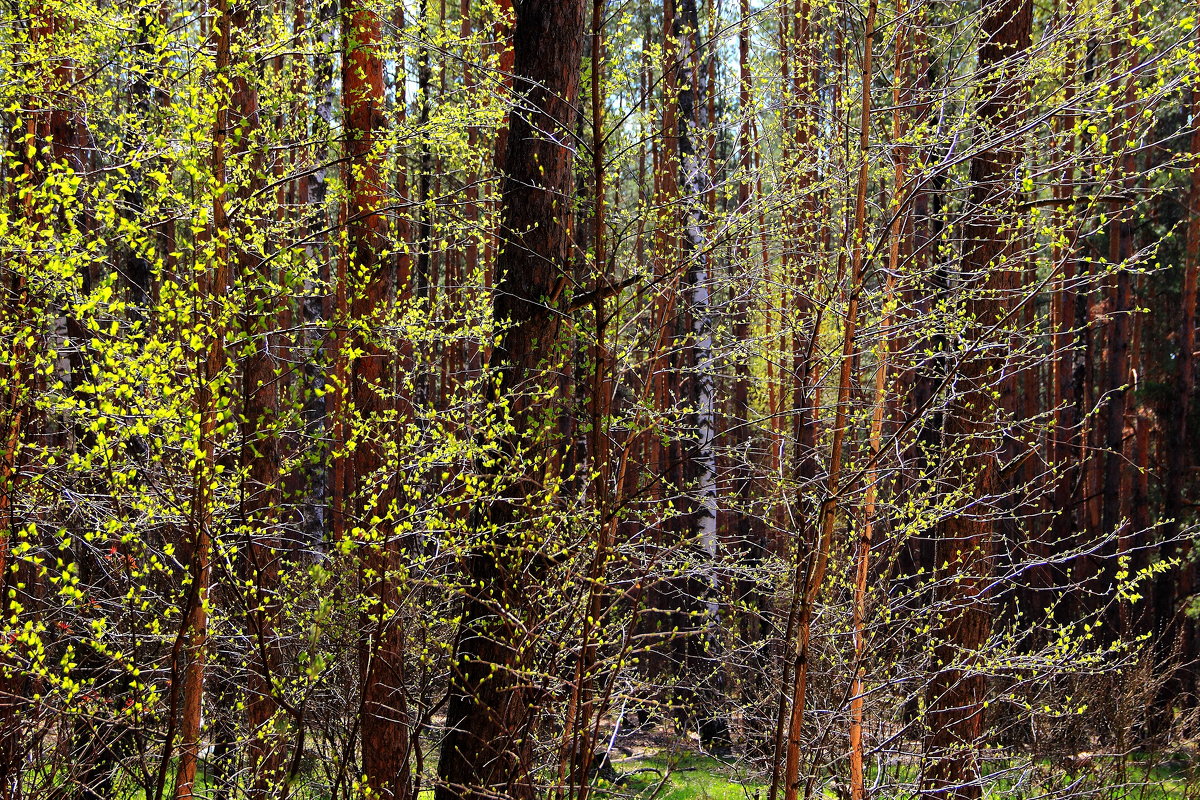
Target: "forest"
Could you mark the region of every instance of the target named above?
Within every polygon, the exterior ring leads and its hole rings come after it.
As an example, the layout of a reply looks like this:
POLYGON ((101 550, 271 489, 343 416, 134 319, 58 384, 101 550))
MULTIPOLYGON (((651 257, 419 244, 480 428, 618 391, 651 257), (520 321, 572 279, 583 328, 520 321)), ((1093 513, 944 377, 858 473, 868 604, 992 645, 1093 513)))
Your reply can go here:
POLYGON ((1183 0, 2 0, 0 29, 0 800, 1181 800, 1200 797, 1200 395, 1197 390, 1200 259, 1200 3, 1183 0))

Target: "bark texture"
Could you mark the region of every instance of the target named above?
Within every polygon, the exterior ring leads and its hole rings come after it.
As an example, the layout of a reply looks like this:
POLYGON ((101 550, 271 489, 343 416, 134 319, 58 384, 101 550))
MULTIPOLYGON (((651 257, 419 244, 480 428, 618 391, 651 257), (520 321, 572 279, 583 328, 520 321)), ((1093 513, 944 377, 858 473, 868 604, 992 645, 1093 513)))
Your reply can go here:
POLYGON ((574 182, 571 136, 575 129, 586 3, 582 0, 529 0, 517 6, 513 40, 514 108, 511 114, 504 163, 501 247, 493 312, 505 331, 490 357, 490 367, 500 374, 490 397, 498 414, 502 397, 510 404, 514 432, 499 444, 505 463, 520 453, 531 474, 515 482, 477 519, 481 540, 466 558, 471 591, 458 632, 447 716, 447 733, 439 756, 437 799, 533 796, 529 732, 535 719, 535 699, 520 672, 527 656, 521 649, 517 622, 525 604, 520 576, 529 557, 518 529, 527 492, 536 485, 535 469, 547 445, 538 416, 537 388, 552 377, 545 373, 558 358, 561 298, 570 266, 569 212, 574 182))
MULTIPOLYGON (((394 292, 404 297, 408 286, 392 284, 393 269, 382 256, 386 243, 386 221, 380 210, 386 199, 378 137, 385 127, 381 19, 366 3, 350 0, 341 9, 345 42, 342 62, 343 112, 346 123, 346 219, 347 245, 339 288, 354 324, 347 338, 355 356, 346 366, 352 412, 365 426, 377 422, 393 403, 402 421, 409 410, 404 396, 389 397, 393 354, 372 322, 380 320, 394 292)), ((388 473, 380 433, 359 441, 335 491, 340 493, 346 535, 362 538, 364 572, 362 590, 372 601, 364 613, 363 636, 358 645, 360 681, 362 770, 372 791, 389 800, 404 800, 411 792, 409 717, 404 691, 405 658, 402 616, 396 613, 399 596, 391 582, 400 557, 401 542, 395 533, 398 479, 388 473)))
POLYGON ((1020 260, 1012 256, 1017 242, 1006 220, 1012 217, 1017 196, 1013 176, 1023 157, 1014 135, 1023 83, 1019 76, 1022 55, 1030 48, 1032 13, 1031 0, 1006 0, 984 9, 978 67, 984 73, 977 113, 984 144, 970 162, 971 192, 968 205, 961 278, 968 293, 966 311, 973 324, 967 339, 973 346, 959 366, 962 388, 947 426, 950 436, 966 444, 963 490, 970 503, 945 522, 936 546, 939 600, 947 604, 934 655, 936 671, 927 690, 929 732, 926 744, 927 766, 922 778, 922 796, 944 800, 977 800, 981 795, 977 751, 984 737, 985 672, 979 661, 990 631, 988 587, 996 535, 996 515, 1005 505, 1004 481, 998 463, 997 419, 1004 419, 1013 409, 1014 383, 1005 360, 1008 352, 1002 331, 1013 308, 1022 273, 1020 260))

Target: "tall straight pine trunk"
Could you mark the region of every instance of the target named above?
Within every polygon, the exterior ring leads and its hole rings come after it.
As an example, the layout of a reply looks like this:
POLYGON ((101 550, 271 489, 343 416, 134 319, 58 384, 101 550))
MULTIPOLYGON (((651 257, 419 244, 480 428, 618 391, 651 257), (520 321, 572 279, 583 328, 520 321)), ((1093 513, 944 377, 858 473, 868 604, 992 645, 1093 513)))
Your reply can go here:
MULTIPOLYGON (((383 257, 387 225, 381 209, 385 201, 383 158, 378 139, 385 126, 381 19, 374 9, 359 0, 347 0, 342 6, 343 56, 342 61, 343 111, 346 127, 346 244, 340 268, 338 291, 354 324, 353 333, 346 337, 351 351, 336 354, 346 377, 352 409, 341 409, 360 418, 364 425, 379 424, 387 411, 397 410, 400 426, 411 414, 410 400, 401 393, 392 398, 387 391, 392 384, 391 357, 372 322, 380 319, 389 302, 389 292, 404 301, 408 291, 406 275, 396 274, 383 257)), ((402 544, 395 532, 398 476, 383 474, 386 466, 384 451, 375 436, 359 442, 340 472, 341 486, 335 486, 343 516, 343 533, 364 541, 360 553, 361 590, 367 599, 358 646, 362 772, 371 791, 386 800, 407 800, 411 789, 409 718, 405 689, 405 659, 402 615, 395 613, 401 591, 393 584, 402 544)))
POLYGON ((1004 335, 1023 273, 1020 259, 1013 257, 1017 240, 1010 223, 1019 190, 1014 177, 1023 157, 1015 134, 1019 99, 1023 96, 1022 57, 1031 45, 1032 0, 1006 0, 984 8, 978 69, 982 76, 977 113, 981 147, 970 163, 971 188, 966 213, 961 279, 966 293, 966 318, 973 321, 967 339, 974 346, 959 365, 961 391, 946 426, 952 438, 962 443, 965 453, 958 475, 963 475, 966 507, 945 521, 935 548, 939 582, 935 593, 942 617, 926 699, 929 727, 922 795, 941 800, 976 800, 981 797, 978 751, 983 740, 986 681, 981 652, 990 634, 990 612, 987 594, 996 535, 996 517, 1005 508, 1004 483, 996 456, 999 445, 995 419, 1013 411, 1013 378, 1006 376, 1004 335))
MULTIPOLYGON (((1184 269, 1179 326, 1179 347, 1174 376, 1177 389, 1175 408, 1166 421, 1172 445, 1166 448, 1167 467, 1164 477, 1164 515, 1166 519, 1161 555, 1165 558, 1175 557, 1180 548, 1176 540, 1183 525, 1181 518, 1188 506, 1183 495, 1186 477, 1195 460, 1190 444, 1195 435, 1189 419, 1193 409, 1196 380, 1197 312, 1198 285, 1200 281, 1200 82, 1193 82, 1191 90, 1192 131, 1188 145, 1193 162, 1187 205, 1189 213, 1185 236, 1184 269)), ((1197 571, 1192 559, 1186 557, 1179 573, 1160 576, 1155 587, 1154 606, 1158 616, 1156 638, 1163 661, 1175 655, 1183 665, 1194 662, 1196 648, 1195 623, 1189 616, 1179 613, 1181 602, 1193 594, 1197 571), (1166 634, 1178 624, 1180 648, 1177 654, 1170 653, 1177 639, 1166 634)), ((1194 686, 1195 668, 1177 669, 1160 697, 1164 705, 1192 687, 1180 683, 1189 677, 1194 686)))
MULTIPOLYGON (((282 499, 280 480, 280 441, 275 429, 279 411, 279 380, 276 375, 279 317, 270 288, 276 276, 269 260, 250 249, 255 221, 245 212, 230 224, 229 255, 233 281, 247 284, 246 301, 239 327, 248 345, 240 361, 241 380, 240 459, 245 475, 239 521, 246 541, 239 543, 239 579, 247 586, 248 682, 245 695, 246 719, 249 730, 250 796, 265 797, 280 765, 282 752, 270 724, 277 709, 271 679, 276 666, 275 619, 279 610, 275 601, 279 578, 279 511, 282 499)), ((230 161, 243 161, 246 177, 233 192, 243 209, 248 208, 267 178, 259 140, 259 100, 256 86, 237 70, 230 77, 227 154, 230 161)), ((230 38, 253 33, 258 11, 251 3, 241 0, 229 7, 230 38)))
MULTIPOLYGON (((1135 152, 1127 145, 1121 158, 1119 175, 1123 189, 1111 204, 1109 230, 1109 262, 1114 270, 1109 287, 1110 318, 1107 340, 1104 410, 1104 467, 1101 503, 1101 533, 1115 543, 1116 555, 1126 555, 1132 536, 1128 511, 1129 492, 1121 492, 1128 461, 1125 451, 1125 436, 1132 394, 1127 389, 1130 377, 1130 349, 1133 276, 1126 267, 1133 251, 1135 188, 1135 152)), ((1122 42, 1114 42, 1110 48, 1111 62, 1120 64, 1124 55, 1128 58, 1129 72, 1124 89, 1122 118, 1113 120, 1112 138, 1122 142, 1136 138, 1135 127, 1138 121, 1136 92, 1140 47, 1123 46, 1122 42)), ((1116 591, 1118 567, 1112 547, 1106 545, 1103 551, 1108 557, 1101 562, 1098 590, 1103 596, 1116 591)), ((1105 639, 1121 633, 1116 607, 1109 607, 1101 634, 1105 639)), ((1139 25, 1139 6, 1134 2, 1129 36, 1137 39, 1139 25)))
MULTIPOLYGON (((489 360, 500 380, 489 383, 493 408, 499 410, 501 397, 509 400, 513 426, 499 444, 504 464, 520 453, 540 452, 539 436, 547 435, 536 422, 539 390, 555 379, 551 370, 562 354, 556 353, 563 306, 561 295, 570 267, 569 206, 573 191, 573 152, 566 143, 575 131, 586 4, 583 0, 527 0, 517 6, 513 40, 513 92, 520 100, 511 112, 504 163, 501 239, 493 315, 505 329, 489 360)), ((527 604, 521 580, 531 554, 520 529, 527 493, 537 485, 539 463, 522 464, 525 475, 475 516, 479 540, 466 559, 473 593, 467 600, 457 637, 436 792, 438 800, 508 797, 526 799, 533 796, 530 732, 536 713, 526 680, 517 673, 523 665, 517 631, 508 620, 527 604)))

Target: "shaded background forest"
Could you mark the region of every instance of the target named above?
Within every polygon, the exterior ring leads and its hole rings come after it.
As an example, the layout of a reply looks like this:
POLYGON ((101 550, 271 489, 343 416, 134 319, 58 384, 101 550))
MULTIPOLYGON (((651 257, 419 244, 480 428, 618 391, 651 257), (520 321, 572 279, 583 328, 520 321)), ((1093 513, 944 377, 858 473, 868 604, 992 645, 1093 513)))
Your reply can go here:
POLYGON ((1186 2, 863 0, 459 0, 6 0, 0 18, 2 352, 0 397, 0 798, 419 798, 654 796, 614 766, 649 747, 713 754, 726 776, 769 800, 817 797, 1173 797, 1150 761, 1169 753, 1184 793, 1197 726, 1195 561, 1197 280, 1200 269, 1199 7, 1186 2))

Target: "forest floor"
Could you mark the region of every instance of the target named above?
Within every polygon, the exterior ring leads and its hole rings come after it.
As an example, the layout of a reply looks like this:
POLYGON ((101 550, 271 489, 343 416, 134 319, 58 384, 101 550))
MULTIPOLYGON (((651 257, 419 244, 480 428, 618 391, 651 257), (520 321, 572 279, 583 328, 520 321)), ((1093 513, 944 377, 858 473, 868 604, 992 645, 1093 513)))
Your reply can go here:
MULTIPOLYGON (((1197 753, 1184 751, 1167 754, 1133 755, 1121 762, 1091 758, 1086 766, 1072 768, 1044 761, 1018 764, 1014 761, 1001 776, 994 773, 985 800, 1047 800, 1057 798, 1100 800, 1200 800, 1200 760, 1197 753)), ((597 776, 594 792, 597 800, 767 800, 768 790, 761 774, 752 774, 736 763, 723 761, 677 741, 663 747, 659 741, 652 740, 612 749, 610 765, 597 776)), ((915 767, 901 767, 882 776, 873 770, 868 776, 869 796, 875 800, 918 800, 912 789, 919 778, 915 767)), ((849 800, 849 789, 843 781, 828 778, 815 781, 808 800, 849 800)), ((197 776, 198 795, 209 795, 215 787, 202 769, 197 776)), ((432 800, 433 789, 422 789, 419 800, 432 800)), ((320 800, 321 795, 305 795, 313 800, 320 800)), ((140 792, 134 798, 145 798, 140 792)))
MULTIPOLYGON (((1068 759, 1042 759, 1016 758, 990 762, 987 800, 1200 800, 1200 747, 1186 746, 1163 752, 1128 754, 1124 759, 1084 753, 1068 759)), ((724 760, 703 752, 694 739, 659 730, 641 731, 608 743, 608 764, 599 764, 602 748, 593 767, 595 800, 768 800, 768 789, 763 772, 750 770, 736 760, 724 760)), ((919 766, 914 762, 893 762, 882 776, 876 767, 868 770, 867 787, 871 800, 919 800, 913 788, 919 781, 919 766)), ((850 793, 844 777, 825 776, 814 780, 806 800, 849 800, 850 793)), ((197 774, 197 796, 213 796, 217 787, 203 768, 197 774)), ((423 788, 418 800, 433 800, 433 789, 423 788)), ((303 794, 304 800, 328 800, 324 794, 303 794)), ((132 800, 145 800, 145 795, 138 791, 132 800)), ((167 785, 166 797, 173 795, 173 786, 167 785)), ((435 776, 426 774, 426 787, 435 776)))
MULTIPOLYGON (((1129 757, 1122 766, 1113 761, 1091 763, 1082 769, 1070 769, 1046 762, 1010 768, 1007 775, 996 779, 986 800, 1032 800, 1036 798, 1073 796, 1112 800, 1200 800, 1200 763, 1189 759, 1129 757)), ((613 754, 612 771, 598 781, 598 794, 611 800, 766 800, 768 791, 760 776, 749 775, 738 766, 694 751, 671 749, 627 755, 613 754)), ((911 788, 917 778, 914 770, 901 769, 898 774, 868 776, 868 787, 874 787, 871 797, 906 800, 916 797, 901 785, 911 788)), ((836 780, 816 781, 811 800, 849 800, 848 786, 836 780)))

